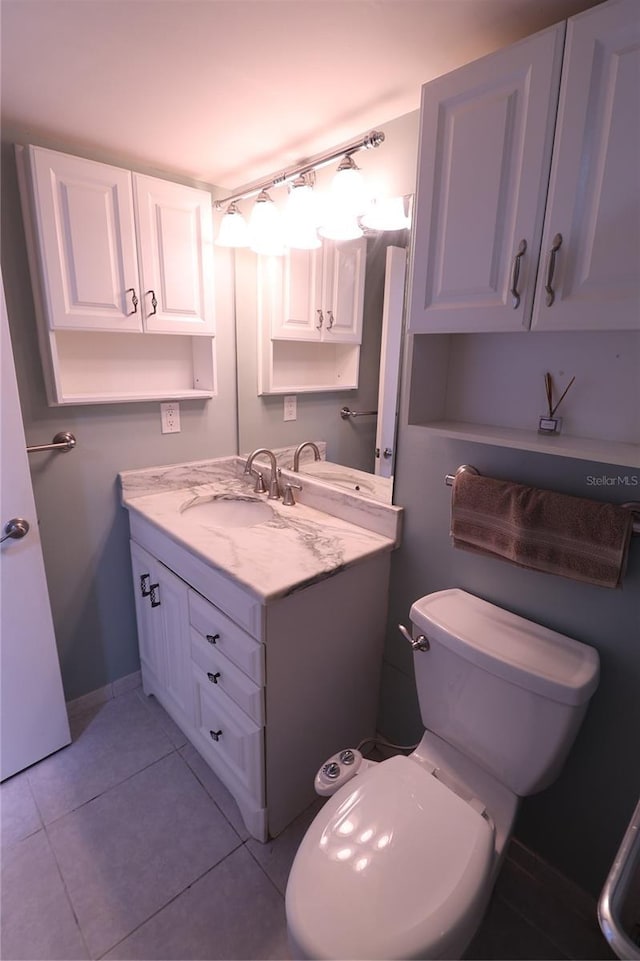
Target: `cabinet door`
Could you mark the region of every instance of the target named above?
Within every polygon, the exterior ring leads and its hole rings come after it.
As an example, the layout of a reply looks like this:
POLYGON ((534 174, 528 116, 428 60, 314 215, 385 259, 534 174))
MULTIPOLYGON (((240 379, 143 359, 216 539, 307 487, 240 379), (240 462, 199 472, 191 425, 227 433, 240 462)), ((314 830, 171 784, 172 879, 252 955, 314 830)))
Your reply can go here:
POLYGON ((553 135, 565 25, 561 24, 481 59, 423 86, 418 175, 412 264, 410 330, 417 332, 459 332, 517 330, 529 326, 540 241, 553 135), (527 250, 516 260, 523 241, 527 250))
POLYGON ((272 340, 319 341, 326 320, 322 302, 322 273, 323 253, 322 248, 310 250, 288 249, 283 257, 260 257, 259 273, 261 288, 260 294, 265 314, 269 321, 272 340))
POLYGON ((361 344, 362 334, 366 256, 366 237, 356 240, 341 242, 325 242, 324 255, 324 322, 321 333, 323 341, 332 342, 361 344))
POLYGON ((553 160, 534 310, 533 325, 539 329, 623 329, 640 327, 640 12, 637 0, 624 0, 614 3, 606 3, 569 20, 553 160), (558 245, 558 237, 562 241, 552 260, 552 248, 558 245))
POLYGON ((28 147, 34 197, 34 211, 39 243, 44 298, 49 326, 53 329, 68 328, 110 331, 140 331, 142 327, 131 181, 131 174, 126 170, 37 147, 28 147))
POLYGON ((163 633, 160 628, 159 620, 154 615, 155 611, 151 606, 152 593, 151 584, 157 584, 157 561, 132 540, 130 543, 139 651, 142 671, 143 685, 147 693, 155 693, 165 682, 166 668, 163 633))
POLYGON ((164 690, 165 698, 171 702, 167 707, 172 708, 190 724, 193 724, 193 700, 192 696, 188 588, 184 582, 161 564, 157 563, 156 568, 157 585, 152 592, 152 608, 157 620, 156 630, 161 630, 166 670, 164 690))
POLYGON ((152 332, 211 335, 214 331, 214 294, 211 196, 208 192, 134 173, 133 179, 137 221, 142 290, 141 297, 142 313, 145 329, 152 332))

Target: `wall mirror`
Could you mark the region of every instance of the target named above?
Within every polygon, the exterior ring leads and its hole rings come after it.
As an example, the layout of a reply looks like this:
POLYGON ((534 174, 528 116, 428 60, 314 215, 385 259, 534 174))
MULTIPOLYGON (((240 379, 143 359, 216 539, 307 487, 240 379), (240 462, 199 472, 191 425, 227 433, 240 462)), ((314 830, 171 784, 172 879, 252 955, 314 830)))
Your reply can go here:
POLYGON ((296 445, 304 440, 324 440, 327 444, 327 464, 320 473, 310 467, 315 478, 349 490, 355 476, 339 469, 346 468, 363 473, 355 478, 362 494, 388 503, 392 501, 399 376, 404 315, 405 271, 408 254, 410 229, 393 231, 369 231, 366 235, 363 329, 357 389, 291 393, 296 397, 296 420, 284 420, 284 394, 258 394, 259 362, 258 257, 248 250, 235 250, 235 279, 237 337, 238 434, 240 454, 262 446, 274 448, 296 445), (360 416, 340 414, 344 407, 360 416))

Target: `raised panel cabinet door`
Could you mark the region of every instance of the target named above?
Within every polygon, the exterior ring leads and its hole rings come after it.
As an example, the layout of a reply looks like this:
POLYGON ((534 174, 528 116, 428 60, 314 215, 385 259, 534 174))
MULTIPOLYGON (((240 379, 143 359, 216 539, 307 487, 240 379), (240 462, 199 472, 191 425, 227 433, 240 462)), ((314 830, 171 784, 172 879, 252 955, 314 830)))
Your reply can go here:
POLYGON ((322 248, 307 250, 289 248, 282 257, 260 257, 263 294, 266 298, 266 308, 269 312, 271 339, 278 340, 319 341, 326 321, 322 300, 322 248))
POLYGON ((134 597, 143 688, 147 694, 158 693, 158 689, 163 689, 167 672, 165 654, 164 636, 160 619, 154 616, 157 608, 152 608, 152 601, 157 604, 158 563, 150 554, 132 540, 130 544, 132 567, 134 597))
POLYGON ((325 286, 324 305, 324 324, 322 330, 322 339, 327 342, 360 344, 362 340, 362 333, 366 260, 366 237, 355 240, 336 242, 325 242, 324 273, 325 286))
POLYGON ((94 329, 104 331, 141 331, 142 327, 131 180, 129 171, 30 145, 28 153, 33 193, 33 209, 37 230, 44 302, 50 328, 94 329))
POLYGON ((533 320, 536 329, 627 329, 640 327, 640 7, 637 0, 619 0, 592 9, 569 20, 554 151, 533 320))
POLYGON ((153 612, 159 620, 163 637, 164 659, 166 665, 165 686, 165 696, 182 718, 191 725, 194 723, 194 714, 191 675, 191 647, 189 617, 188 587, 182 580, 158 562, 157 567, 157 576, 158 586, 154 591, 153 602, 158 605, 153 612))
POLYGON ((559 24, 424 85, 422 93, 415 228, 412 256, 410 330, 416 332, 460 332, 517 330, 529 327, 541 236, 559 84, 565 24, 559 24))
POLYGON ((149 332, 212 335, 214 331, 214 279, 211 195, 206 191, 134 173, 133 178, 141 278, 141 305, 144 328, 149 332))

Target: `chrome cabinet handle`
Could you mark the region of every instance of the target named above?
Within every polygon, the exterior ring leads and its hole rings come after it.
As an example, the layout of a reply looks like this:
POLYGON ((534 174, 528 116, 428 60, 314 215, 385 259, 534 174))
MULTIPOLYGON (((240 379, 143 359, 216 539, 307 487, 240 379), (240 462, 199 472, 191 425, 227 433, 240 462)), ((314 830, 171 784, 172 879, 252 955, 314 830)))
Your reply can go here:
POLYGON ((510 291, 513 298, 513 309, 517 309, 521 301, 521 297, 518 289, 518 285, 520 274, 521 261, 527 249, 527 243, 524 238, 520 243, 514 259, 512 274, 511 290, 510 291))
POLYGON ((142 597, 146 597, 150 595, 151 591, 149 584, 150 580, 150 575, 151 574, 148 573, 140 575, 140 589, 142 597))
POLYGON ((545 286, 545 290, 547 295, 545 304, 549 307, 553 305, 555 298, 555 293, 552 286, 555 271, 556 255, 562 244, 562 234, 558 233, 553 237, 552 245, 550 250, 547 271, 547 278, 545 286))
POLYGON ((152 316, 156 315, 157 311, 157 305, 158 303, 155 294, 155 290, 151 289, 147 291, 147 294, 151 294, 151 300, 152 312, 147 316, 152 316))
POLYGON ((8 521, 4 528, 4 532, 0 538, 0 543, 8 539, 21 539, 28 533, 30 526, 27 520, 22 518, 13 518, 8 521))
POLYGON ((150 598, 151 606, 155 608, 161 605, 161 602, 159 594, 159 584, 150 584, 149 594, 150 598))
POLYGON ((135 292, 135 288, 127 288, 126 293, 132 293, 131 303, 132 301, 133 310, 129 312, 128 316, 129 315, 136 314, 138 305, 139 302, 135 292))
POLYGON ((318 309, 317 312, 318 322, 315 327, 319 330, 322 328, 324 321, 323 313, 322 310, 318 309))
POLYGON ((331 330, 334 325, 335 321, 333 313, 330 309, 327 313, 328 319, 327 330, 331 330))

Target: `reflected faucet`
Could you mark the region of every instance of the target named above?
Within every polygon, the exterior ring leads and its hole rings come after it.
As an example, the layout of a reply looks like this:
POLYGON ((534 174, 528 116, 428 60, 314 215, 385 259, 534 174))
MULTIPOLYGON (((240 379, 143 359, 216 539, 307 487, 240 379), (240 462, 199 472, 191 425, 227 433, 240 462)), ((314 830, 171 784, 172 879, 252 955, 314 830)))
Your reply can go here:
POLYGON ((270 475, 271 473, 268 495, 268 499, 279 499, 281 495, 278 479, 278 469, 275 455, 270 449, 260 448, 253 451, 247 459, 244 469, 244 474, 252 474, 252 467, 254 459, 258 456, 263 454, 269 456, 270 466, 270 475))
POLYGON ((298 472, 299 470, 299 461, 301 452, 307 447, 311 447, 314 452, 314 461, 321 461, 321 455, 318 446, 313 442, 307 441, 300 444, 295 450, 293 460, 293 471, 298 472))

